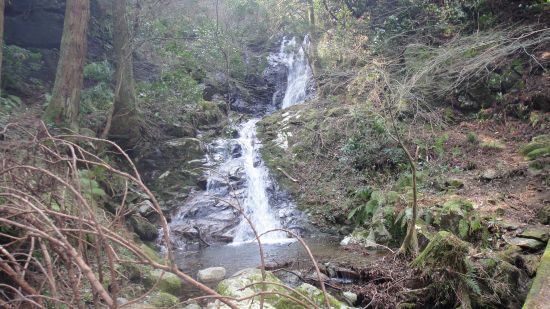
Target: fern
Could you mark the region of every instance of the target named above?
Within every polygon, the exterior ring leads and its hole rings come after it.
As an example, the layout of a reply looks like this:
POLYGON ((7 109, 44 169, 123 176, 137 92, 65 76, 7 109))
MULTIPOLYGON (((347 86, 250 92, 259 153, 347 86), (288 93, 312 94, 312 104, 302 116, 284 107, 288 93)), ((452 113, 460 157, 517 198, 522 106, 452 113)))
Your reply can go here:
POLYGON ((479 296, 481 293, 481 289, 476 279, 476 271, 474 266, 471 261, 466 258, 464 260, 464 265, 466 269, 466 274, 463 276, 463 280, 468 289, 479 296))

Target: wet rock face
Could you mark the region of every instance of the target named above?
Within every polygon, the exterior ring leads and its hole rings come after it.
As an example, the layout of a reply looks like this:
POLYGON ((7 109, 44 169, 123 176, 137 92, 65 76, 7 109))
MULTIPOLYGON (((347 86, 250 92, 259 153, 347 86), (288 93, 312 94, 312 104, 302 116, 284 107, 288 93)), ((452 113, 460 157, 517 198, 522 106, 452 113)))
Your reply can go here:
POLYGON ((61 0, 18 0, 9 2, 6 7, 5 26, 5 32, 6 44, 14 44, 22 47, 43 48, 49 49, 54 48, 59 48, 63 27, 65 8, 65 1, 61 0))
MULTIPOLYGON (((243 218, 237 209, 246 197, 247 177, 243 167, 242 146, 234 139, 226 140, 218 139, 206 146, 207 152, 202 168, 209 168, 208 172, 198 178, 199 188, 192 192, 189 198, 175 201, 171 227, 174 245, 178 248, 185 248, 191 245, 222 243, 232 242, 237 228, 243 218)), ((270 179, 268 183, 267 194, 273 213, 280 220, 281 226, 303 236, 310 229, 307 216, 296 209, 289 194, 281 189, 274 180, 270 179)), ((257 163, 261 163, 259 156, 257 163)))

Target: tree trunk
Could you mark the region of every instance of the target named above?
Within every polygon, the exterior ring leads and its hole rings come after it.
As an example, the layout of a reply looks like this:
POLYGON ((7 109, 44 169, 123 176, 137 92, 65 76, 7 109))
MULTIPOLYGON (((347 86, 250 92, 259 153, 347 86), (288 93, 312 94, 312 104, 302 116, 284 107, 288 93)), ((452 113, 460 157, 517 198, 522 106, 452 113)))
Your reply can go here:
POLYGON ((308 56, 310 63, 312 71, 314 77, 317 77, 319 69, 318 53, 317 52, 318 38, 316 22, 315 11, 313 0, 307 0, 307 17, 309 25, 310 39, 310 44, 308 52, 308 56))
POLYGON ((113 37, 115 57, 116 73, 115 71, 116 79, 115 98, 112 119, 111 128, 109 136, 120 143, 127 148, 131 148, 138 144, 141 137, 142 122, 137 111, 133 69, 132 50, 126 8, 127 4, 126 0, 116 0, 114 3, 113 26, 113 37))
POLYGON ((407 232, 402 244, 399 250, 399 254, 416 256, 418 253, 418 240, 416 230, 417 206, 417 173, 415 160, 410 153, 403 143, 399 137, 398 141, 401 147, 405 152, 410 165, 412 177, 412 189, 413 193, 412 210, 412 217, 408 225, 407 232))
POLYGON ((0 94, 1 96, 1 92, 2 88, 1 89, 2 81, 1 77, 2 67, 3 55, 4 39, 4 35, 3 37, 4 31, 4 16, 5 2, 4 0, 0 0, 0 94))
POLYGON ((80 100, 80 94, 83 83, 83 70, 87 48, 87 34, 90 11, 89 0, 67 0, 63 33, 60 49, 60 56, 57 68, 57 71, 51 99, 45 112, 43 117, 46 122, 54 123, 58 125, 68 125, 73 128, 78 128, 78 120, 80 100))

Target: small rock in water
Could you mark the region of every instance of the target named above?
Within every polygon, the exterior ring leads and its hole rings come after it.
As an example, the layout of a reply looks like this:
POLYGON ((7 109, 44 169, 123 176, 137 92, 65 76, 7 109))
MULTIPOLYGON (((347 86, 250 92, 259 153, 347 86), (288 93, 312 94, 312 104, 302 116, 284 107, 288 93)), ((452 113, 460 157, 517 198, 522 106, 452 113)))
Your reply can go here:
POLYGON ((231 145, 231 154, 232 158, 238 158, 242 156, 242 147, 239 143, 231 145))
POLYGON ((226 274, 226 269, 222 267, 213 267, 205 269, 199 271, 197 275, 199 281, 205 283, 216 282, 220 281, 224 279, 226 274))
POLYGON ((346 301, 351 305, 354 305, 358 298, 357 294, 354 293, 350 291, 345 291, 344 293, 343 291, 343 296, 346 301))

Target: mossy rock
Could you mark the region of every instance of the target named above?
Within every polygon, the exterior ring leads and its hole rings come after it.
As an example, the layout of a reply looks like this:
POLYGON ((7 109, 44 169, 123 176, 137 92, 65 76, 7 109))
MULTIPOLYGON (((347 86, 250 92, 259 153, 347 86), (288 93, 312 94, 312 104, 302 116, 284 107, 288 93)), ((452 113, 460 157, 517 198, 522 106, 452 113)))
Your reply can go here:
POLYGON ((152 260, 156 262, 160 262, 162 259, 157 251, 146 244, 145 243, 141 243, 140 245, 139 243, 139 247, 142 252, 143 253, 152 260))
POLYGON ((173 295, 180 296, 185 292, 185 288, 184 283, 179 277, 171 273, 165 272, 161 270, 152 270, 145 278, 144 276, 143 283, 148 289, 156 284, 158 290, 162 292, 168 293, 173 295))
POLYGON ((432 217, 433 225, 442 229, 453 232, 458 234, 462 230, 461 224, 464 222, 469 222, 470 213, 474 208, 473 203, 467 200, 459 198, 455 198, 447 201, 442 206, 438 206, 432 209, 432 217))
POLYGON ((481 293, 474 296, 473 302, 475 307, 482 308, 517 308, 520 301, 524 296, 522 288, 527 278, 520 269, 508 262, 496 256, 489 256, 478 261, 478 281, 481 289, 481 293))
MULTIPOLYGON (((257 269, 249 268, 240 271, 229 278, 222 281, 217 286, 216 291, 222 295, 239 298, 249 296, 259 292, 263 289, 261 284, 254 284, 262 281, 262 275, 261 270, 257 269)), ((264 308, 269 309, 301 309, 303 306, 281 295, 274 294, 264 297, 264 308)), ((281 294, 290 295, 307 303, 309 301, 300 296, 279 285, 284 283, 270 272, 266 272, 266 279, 265 290, 281 294)), ((324 300, 324 295, 321 290, 308 284, 302 284, 297 290, 318 306, 323 308, 324 300)), ((246 301, 236 304, 240 307, 247 308, 259 308, 259 298, 255 298, 252 302, 246 301)), ((327 295, 332 308, 339 309, 349 308, 330 295, 327 295)))
POLYGON ((537 218, 541 224, 550 224, 550 205, 545 205, 537 211, 537 218))
POLYGON ((158 238, 159 234, 157 226, 151 223, 145 218, 144 218, 139 215, 135 214, 130 217, 129 223, 135 233, 139 236, 141 240, 146 241, 152 241, 158 238))
POLYGON ((177 306, 180 302, 178 298, 178 297, 175 296, 168 293, 162 292, 157 292, 159 293, 155 293, 149 297, 149 303, 153 306, 159 308, 165 308, 177 306))
POLYGON ((546 248, 546 249, 541 259, 540 264, 537 270, 537 274, 532 284, 529 292, 525 302, 522 309, 532 309, 547 308, 548 304, 550 304, 550 243, 546 248))
POLYGON ((469 249, 469 244, 466 242, 461 240, 453 234, 446 231, 441 231, 436 233, 430 242, 417 258, 412 262, 412 266, 419 268, 445 268, 449 267, 457 271, 462 272, 465 270, 463 265, 469 249))
POLYGON ((533 160, 541 157, 550 155, 550 135, 540 135, 533 138, 531 142, 520 147, 519 152, 525 159, 529 160, 533 160))
POLYGON ((450 179, 445 181, 445 187, 449 189, 460 189, 464 187, 464 184, 462 180, 458 179, 450 179))

